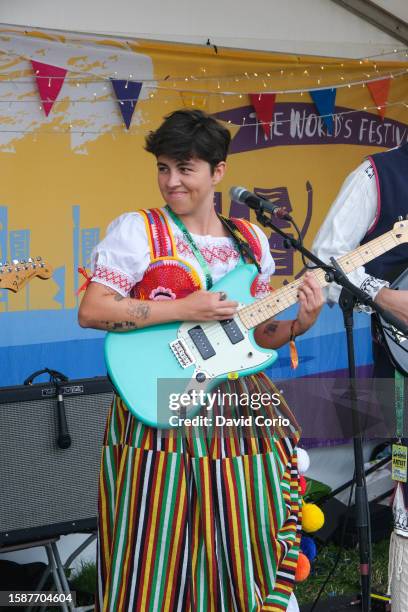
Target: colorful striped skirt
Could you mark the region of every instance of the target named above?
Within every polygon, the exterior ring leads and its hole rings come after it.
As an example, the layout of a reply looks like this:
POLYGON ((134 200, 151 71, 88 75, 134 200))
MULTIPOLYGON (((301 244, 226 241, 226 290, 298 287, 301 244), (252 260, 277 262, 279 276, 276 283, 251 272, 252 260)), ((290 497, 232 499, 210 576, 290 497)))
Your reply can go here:
MULTIPOLYGON (((159 430, 146 426, 130 414, 120 398, 115 396, 108 420, 102 454, 99 500, 98 574, 96 612, 135 612, 259 612, 286 611, 293 588, 301 533, 301 512, 298 482, 296 447, 298 436, 297 425, 283 400, 277 409, 271 405, 262 408, 264 415, 275 418, 274 427, 253 427, 250 433, 239 425, 212 430, 201 428, 159 430), (290 417, 291 426, 287 428, 275 425, 278 414, 290 417)), ((277 392, 265 374, 259 374, 223 385, 232 393, 277 392)), ((240 417, 253 416, 252 407, 239 405, 231 411, 240 417)))

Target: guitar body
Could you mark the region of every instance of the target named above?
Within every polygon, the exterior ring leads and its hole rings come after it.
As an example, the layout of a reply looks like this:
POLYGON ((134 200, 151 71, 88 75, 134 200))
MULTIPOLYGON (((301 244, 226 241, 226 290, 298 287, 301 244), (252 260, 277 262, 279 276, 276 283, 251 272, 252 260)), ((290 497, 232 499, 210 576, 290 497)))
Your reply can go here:
MULTIPOLYGON (((393 328, 395 332, 395 336, 390 337, 388 332, 385 331, 389 325, 380 315, 376 318, 380 321, 379 327, 384 345, 387 351, 389 357, 395 368, 399 370, 404 376, 408 376, 408 338, 393 328)), ((408 290, 408 268, 390 285, 390 288, 398 290, 408 290)))
MULTIPOLYGON (((277 355, 275 351, 259 347, 254 340, 254 330, 256 325, 273 317, 298 301, 298 288, 302 279, 296 279, 267 296, 257 301, 251 295, 250 288, 258 272, 254 265, 247 264, 238 266, 213 286, 212 292, 225 291, 229 298, 235 300, 240 304, 239 311, 233 319, 226 321, 169 323, 127 332, 107 333, 105 345, 105 358, 109 374, 118 392, 132 413, 143 422, 153 427, 168 428, 177 426, 172 417, 177 416, 178 409, 170 398, 174 394, 184 394, 188 399, 181 405, 189 417, 201 410, 195 401, 187 401, 196 392, 208 392, 225 379, 248 375, 263 370, 275 362, 277 355)), ((408 221, 399 219, 391 230, 338 259, 341 268, 347 274, 397 246, 408 242, 408 221)), ((399 347, 384 337, 393 361, 404 375, 408 372, 407 354, 404 350, 407 339, 403 336, 399 347)), ((322 269, 313 271, 315 280, 323 287, 328 284, 325 273, 322 269)), ((399 277, 392 288, 408 289, 408 272, 399 277)))
MULTIPOLYGON (((276 360, 278 354, 271 349, 263 349, 256 344, 253 329, 247 330, 237 315, 227 323, 220 321, 202 322, 168 323, 126 332, 107 333, 105 344, 105 358, 109 374, 117 391, 133 414, 144 423, 153 427, 168 428, 177 425, 172 418, 178 413, 170 406, 169 397, 194 391, 207 393, 223 380, 251 374, 263 370, 276 360)), ((225 291, 230 299, 238 301, 241 307, 255 301, 249 289, 258 272, 254 265, 239 265, 214 285, 211 292, 225 291)), ((193 416, 201 409, 197 402, 184 406, 188 417, 193 416)))

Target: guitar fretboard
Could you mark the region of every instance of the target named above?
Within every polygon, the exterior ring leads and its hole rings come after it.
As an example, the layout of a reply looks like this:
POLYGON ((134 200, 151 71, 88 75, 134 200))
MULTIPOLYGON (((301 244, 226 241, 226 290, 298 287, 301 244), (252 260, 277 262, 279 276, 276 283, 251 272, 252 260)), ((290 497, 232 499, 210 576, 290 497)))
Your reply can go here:
MULTIPOLYGON (((238 315, 246 328, 250 329, 275 316, 298 301, 298 289, 303 279, 297 279, 257 301, 239 310, 238 315)), ((356 269, 395 247, 407 241, 404 230, 398 233, 398 224, 396 224, 393 229, 366 244, 359 247, 353 251, 337 259, 338 263, 344 272, 348 274, 356 269)), ((312 273, 319 284, 322 288, 328 284, 324 271, 320 269, 312 270, 312 273)), ((401 222, 401 228, 405 228, 405 223, 401 222)))

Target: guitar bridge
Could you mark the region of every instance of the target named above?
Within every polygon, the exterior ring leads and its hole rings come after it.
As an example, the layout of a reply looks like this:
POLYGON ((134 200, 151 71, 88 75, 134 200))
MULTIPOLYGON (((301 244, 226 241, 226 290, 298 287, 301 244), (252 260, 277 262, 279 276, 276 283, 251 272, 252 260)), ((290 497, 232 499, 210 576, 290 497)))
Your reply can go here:
POLYGON ((169 345, 178 362, 182 368, 186 368, 194 364, 195 362, 194 358, 188 348, 183 341, 178 339, 179 340, 172 341, 169 345))

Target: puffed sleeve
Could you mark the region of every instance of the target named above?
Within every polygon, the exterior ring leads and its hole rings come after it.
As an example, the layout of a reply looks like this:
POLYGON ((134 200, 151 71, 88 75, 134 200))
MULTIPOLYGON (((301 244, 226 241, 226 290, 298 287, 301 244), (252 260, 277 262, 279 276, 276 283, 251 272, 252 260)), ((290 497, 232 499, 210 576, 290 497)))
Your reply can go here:
POLYGON ((273 275, 275 271, 275 263, 270 251, 268 239, 263 230, 253 224, 252 225, 260 241, 262 251, 261 262, 260 260, 261 272, 256 279, 255 292, 255 296, 258 298, 263 297, 271 291, 270 280, 271 275, 273 275))
POLYGON ((133 213, 125 213, 112 221, 107 229, 106 235, 100 243, 94 248, 91 257, 92 282, 98 282, 115 290, 124 296, 128 295, 135 284, 141 280, 150 262, 149 248, 144 219, 138 212, 133 213))
MULTIPOLYGON (((347 177, 320 228, 313 242, 312 251, 325 262, 330 263, 330 257, 338 258, 355 249, 376 221, 378 198, 375 174, 370 161, 366 160, 347 177)), ((347 276, 355 284, 375 298, 380 289, 389 285, 386 281, 374 277, 366 273, 362 265, 347 276)), ((327 300, 330 305, 338 301, 342 287, 332 282, 325 291, 327 300)), ((360 308, 366 311, 366 306, 360 308)))

